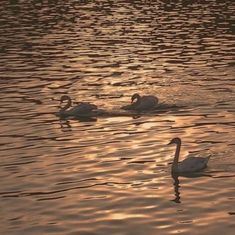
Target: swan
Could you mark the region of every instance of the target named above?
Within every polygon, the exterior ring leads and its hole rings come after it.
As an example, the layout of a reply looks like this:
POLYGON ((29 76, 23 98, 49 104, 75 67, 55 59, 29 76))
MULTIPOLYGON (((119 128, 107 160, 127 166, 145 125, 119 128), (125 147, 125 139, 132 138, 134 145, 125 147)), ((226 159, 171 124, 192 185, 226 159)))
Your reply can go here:
POLYGON ((59 114, 63 116, 85 116, 90 114, 91 112, 92 111, 97 109, 97 106, 93 104, 91 104, 87 102, 79 102, 77 106, 70 108, 72 105, 72 101, 69 95, 63 95, 60 100, 60 104, 64 103, 62 102, 67 102, 67 104, 63 107, 60 109, 59 114))
POLYGON ((172 166, 172 170, 171 168, 172 173, 191 173, 199 171, 207 167, 207 164, 211 155, 208 156, 204 158, 205 157, 198 157, 190 156, 183 160, 182 162, 178 162, 179 158, 180 151, 181 145, 181 139, 177 137, 178 138, 173 138, 168 145, 172 144, 176 144, 177 145, 175 155, 172 166))
POLYGON ((136 93, 132 95, 131 100, 131 104, 129 105, 123 106, 122 109, 129 110, 143 111, 147 110, 151 110, 157 107, 159 101, 157 97, 151 95, 145 96, 141 96, 137 93, 136 93))

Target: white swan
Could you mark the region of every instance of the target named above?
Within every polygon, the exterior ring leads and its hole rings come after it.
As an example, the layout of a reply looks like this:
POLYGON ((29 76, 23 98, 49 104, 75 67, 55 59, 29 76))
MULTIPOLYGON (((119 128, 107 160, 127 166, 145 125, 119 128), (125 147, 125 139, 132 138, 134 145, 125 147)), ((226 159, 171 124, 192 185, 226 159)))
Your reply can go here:
POLYGON ((170 142, 169 144, 175 144, 177 145, 175 155, 172 166, 172 172, 179 173, 191 173, 199 171, 207 167, 207 164, 209 160, 210 156, 205 157, 196 157, 190 156, 185 159, 181 162, 178 162, 179 158, 180 151, 181 145, 181 139, 179 138, 173 138, 170 142))
POLYGON ((77 106, 70 108, 72 106, 72 102, 71 98, 67 95, 63 95, 60 100, 60 104, 61 104, 65 101, 68 103, 63 107, 61 109, 60 108, 59 115, 64 116, 85 116, 90 114, 91 112, 92 111, 97 109, 97 106, 93 104, 91 104, 87 102, 79 102, 77 106))
POLYGON ((131 100, 131 104, 129 105, 123 106, 122 109, 129 110, 143 111, 155 109, 157 106, 159 101, 157 97, 151 95, 145 96, 141 96, 137 93, 136 93, 132 95, 131 100))

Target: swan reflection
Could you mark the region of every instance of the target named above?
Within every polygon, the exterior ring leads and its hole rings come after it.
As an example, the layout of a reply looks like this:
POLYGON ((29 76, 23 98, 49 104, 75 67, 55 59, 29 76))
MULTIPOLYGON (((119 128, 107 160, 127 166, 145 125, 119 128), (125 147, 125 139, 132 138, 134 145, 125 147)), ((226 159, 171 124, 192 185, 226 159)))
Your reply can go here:
POLYGON ((72 127, 70 123, 71 120, 73 120, 81 122, 95 122, 98 120, 94 117, 75 117, 72 119, 68 119, 64 117, 60 117, 59 121, 60 127, 63 132, 67 132, 72 131, 72 127))
POLYGON ((213 177, 210 174, 201 172, 193 173, 189 174, 181 173, 172 172, 171 175, 173 180, 173 184, 175 196, 176 197, 172 200, 170 201, 174 201, 176 203, 181 203, 180 189, 181 187, 179 177, 191 178, 208 177, 213 177))
POLYGON ((65 119, 62 119, 62 117, 59 121, 61 130, 64 132, 67 132, 72 130, 69 120, 65 119))
POLYGON ((176 203, 181 203, 180 198, 180 193, 179 189, 180 187, 180 183, 178 177, 179 179, 179 175, 172 173, 172 177, 174 181, 173 183, 175 195, 175 199, 171 200, 174 201, 176 203))

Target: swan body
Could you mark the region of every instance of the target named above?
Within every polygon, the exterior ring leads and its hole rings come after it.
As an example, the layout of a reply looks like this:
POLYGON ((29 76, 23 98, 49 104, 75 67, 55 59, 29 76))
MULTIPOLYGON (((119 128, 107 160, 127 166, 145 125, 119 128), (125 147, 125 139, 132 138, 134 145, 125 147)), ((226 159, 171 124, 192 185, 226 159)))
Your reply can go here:
POLYGON ((123 106, 122 109, 129 110, 141 111, 152 110, 156 108, 158 104, 158 100, 159 101, 157 97, 151 95, 145 96, 141 96, 137 93, 135 93, 134 95, 133 93, 131 100, 131 104, 129 105, 123 106))
POLYGON ((210 156, 203 158, 205 157, 199 157, 189 156, 181 162, 179 162, 177 168, 176 172, 196 172, 201 170, 207 167, 207 164, 209 160, 210 156))
POLYGON ((174 160, 172 166, 172 172, 179 173, 190 173, 197 172, 207 167, 207 164, 210 158, 210 156, 205 157, 201 157, 189 156, 187 158, 180 162, 178 162, 181 145, 181 139, 179 138, 173 138, 169 144, 173 144, 173 143, 177 145, 174 160))
POLYGON ((97 106, 93 104, 91 104, 87 102, 79 102, 77 106, 71 108, 72 104, 72 101, 70 97, 66 95, 63 95, 60 100, 61 105, 64 101, 68 103, 63 107, 61 109, 59 112, 60 115, 63 116, 89 116, 89 113, 90 115, 92 111, 97 109, 97 106))

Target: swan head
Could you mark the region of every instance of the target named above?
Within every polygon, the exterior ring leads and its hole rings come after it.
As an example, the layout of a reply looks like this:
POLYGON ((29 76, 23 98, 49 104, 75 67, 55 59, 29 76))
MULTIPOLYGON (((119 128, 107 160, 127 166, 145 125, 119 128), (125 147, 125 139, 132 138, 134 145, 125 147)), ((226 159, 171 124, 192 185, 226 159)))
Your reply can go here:
POLYGON ((61 95, 60 102, 61 103, 63 103, 65 101, 70 101, 72 99, 67 95, 63 95, 62 97, 61 95))
POLYGON ((174 138, 173 138, 168 145, 172 144, 176 144, 177 145, 181 144, 181 139, 178 137, 174 138))
POLYGON ((140 98, 140 95, 137 93, 133 94, 131 98, 131 102, 133 103, 136 98, 138 103, 139 100, 140 98))

